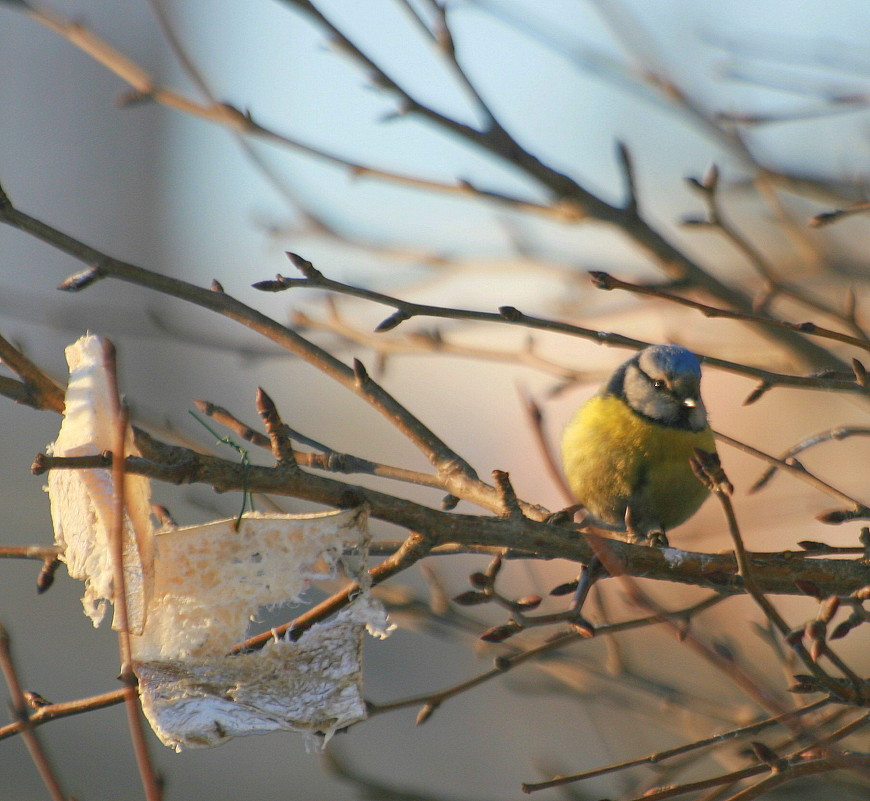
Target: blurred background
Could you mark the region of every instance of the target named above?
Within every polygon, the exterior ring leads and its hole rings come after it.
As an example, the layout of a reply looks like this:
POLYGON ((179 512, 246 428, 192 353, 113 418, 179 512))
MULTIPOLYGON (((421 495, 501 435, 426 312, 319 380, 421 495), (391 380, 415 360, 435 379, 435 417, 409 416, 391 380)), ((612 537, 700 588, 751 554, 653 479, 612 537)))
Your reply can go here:
MULTIPOLYGON (((677 341, 705 355, 803 373, 808 368, 745 326, 590 286, 587 270, 607 270, 630 282, 663 280, 659 266, 614 227, 563 222, 474 198, 398 185, 294 148, 264 141, 130 95, 130 86, 14 2, 0 3, 0 182, 17 207, 112 256, 204 286, 217 278, 228 293, 284 322, 305 319, 308 335, 347 362, 360 357, 386 388, 485 475, 507 469, 520 497, 555 510, 567 503, 547 473, 522 402, 527 395, 541 404, 554 443, 572 411, 628 353, 563 336, 533 334, 514 327, 416 319, 383 336, 390 354, 368 345, 372 329, 390 310, 340 296, 332 310, 318 293, 260 294, 250 284, 293 271, 284 251, 300 253, 329 277, 425 303, 495 311, 500 305, 656 342, 677 341), (433 335, 450 344, 454 353, 428 353, 433 335), (530 348, 541 361, 494 358, 530 348)), ((719 165, 722 209, 784 284, 794 285, 834 311, 845 309, 853 289, 859 316, 866 306, 868 221, 859 215, 820 230, 807 227, 811 215, 862 199, 866 175, 870 54, 863 39, 870 15, 864 3, 746 3, 454 0, 448 14, 459 63, 501 123, 525 148, 613 204, 626 196, 616 142, 630 148, 643 216, 718 278, 757 296, 765 283, 755 266, 716 230, 681 223, 705 215, 703 199, 684 180, 719 165)), ((747 720, 754 710, 746 697, 658 630, 621 637, 623 676, 614 676, 612 648, 597 640, 541 664, 524 666, 443 706, 425 726, 414 728, 415 709, 375 717, 334 740, 328 750, 353 777, 326 774, 299 734, 242 738, 214 750, 174 754, 153 741, 154 756, 171 798, 357 798, 369 778, 416 799, 518 797, 520 783, 636 756, 747 720)), ((460 182, 546 204, 546 193, 510 166, 413 116, 397 114, 397 104, 290 2, 54 0, 41 10, 84 26, 167 87, 199 102, 225 101, 290 139, 348 162, 449 184, 460 182)), ((0 230, 0 332, 61 380, 66 376, 63 348, 88 330, 111 337, 120 352, 123 386, 137 419, 168 439, 212 450, 213 438, 187 414, 196 398, 208 399, 255 423, 254 389, 267 388, 290 426, 340 451, 424 471, 427 463, 388 422, 330 380, 229 321, 120 282, 104 281, 74 296, 54 288, 81 265, 20 231, 0 230)), ((116 688, 117 639, 80 615, 80 587, 61 571, 50 593, 36 597, 31 563, 0 559, 0 619, 9 631, 24 683, 56 702, 116 688)), ((428 2, 318 0, 316 6, 417 98, 456 120, 479 126, 479 110, 418 23, 434 18, 428 2)), ((489 668, 494 651, 476 649, 474 628, 407 604, 392 638, 366 647, 366 696, 380 703, 446 686, 489 668)), ((754 381, 707 367, 703 389, 714 428, 774 454, 830 426, 867 424, 867 405, 847 395, 778 390, 744 407, 754 381)), ((820 493, 781 475, 761 494, 746 493, 764 466, 721 445, 748 548, 765 551, 793 548, 800 539, 855 545, 859 526, 823 527, 813 516, 835 504, 820 493)), ((139 791, 122 708, 116 707, 40 728, 66 789, 78 798, 134 798, 139 791)), ((0 404, 4 544, 48 544, 53 540, 43 480, 28 471, 34 455, 56 436, 59 418, 7 402, 0 404)), ((745 627, 758 617, 750 603, 732 600, 705 614, 703 627, 772 675, 779 669, 769 646, 745 627)), ((811 450, 804 463, 841 489, 866 500, 868 445, 855 438, 811 450)), ((460 593, 486 558, 455 556, 394 580, 395 599, 460 593)), ((237 514, 240 499, 202 487, 160 487, 152 492, 184 524, 237 514)), ((0 800, 46 797, 20 737, 0 743, 0 800)), ((726 550, 730 544, 718 507, 710 502, 670 540, 690 550, 726 550)), ((544 593, 577 573, 571 564, 520 563, 505 568, 515 594, 544 593)), ((651 775, 616 775, 584 784, 577 799, 637 791, 651 775)), ((835 326, 841 321, 784 293, 773 308, 780 316, 835 326)), ((687 587, 651 587, 658 601, 674 609, 702 596, 687 587)), ((796 625, 816 613, 810 601, 781 599, 781 609, 796 625)), ((837 649, 861 671, 868 663, 857 632, 837 649)), ((419 488, 376 485, 436 506, 441 494, 419 488)), ((285 511, 311 511, 312 504, 281 498, 285 511)), ((471 610, 484 625, 500 621, 499 613, 471 610)), ((613 591, 610 612, 628 615, 613 591)))

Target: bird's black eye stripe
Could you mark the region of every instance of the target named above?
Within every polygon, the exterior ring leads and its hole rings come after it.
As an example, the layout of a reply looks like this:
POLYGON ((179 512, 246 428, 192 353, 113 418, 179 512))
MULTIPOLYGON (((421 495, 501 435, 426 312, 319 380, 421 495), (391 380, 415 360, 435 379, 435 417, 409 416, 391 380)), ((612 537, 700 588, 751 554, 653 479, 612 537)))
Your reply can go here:
POLYGON ((653 389, 660 391, 669 391, 666 380, 660 379, 654 379, 636 363, 635 366, 638 372, 649 382, 653 389))

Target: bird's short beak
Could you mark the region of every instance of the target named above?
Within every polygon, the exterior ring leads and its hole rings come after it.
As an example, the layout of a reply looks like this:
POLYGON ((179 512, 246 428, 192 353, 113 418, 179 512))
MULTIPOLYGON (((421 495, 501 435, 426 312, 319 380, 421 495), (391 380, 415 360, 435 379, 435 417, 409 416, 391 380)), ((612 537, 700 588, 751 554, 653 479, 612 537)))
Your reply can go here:
POLYGON ((698 406, 698 402, 695 398, 687 397, 682 401, 682 405, 689 408, 694 408, 698 406))

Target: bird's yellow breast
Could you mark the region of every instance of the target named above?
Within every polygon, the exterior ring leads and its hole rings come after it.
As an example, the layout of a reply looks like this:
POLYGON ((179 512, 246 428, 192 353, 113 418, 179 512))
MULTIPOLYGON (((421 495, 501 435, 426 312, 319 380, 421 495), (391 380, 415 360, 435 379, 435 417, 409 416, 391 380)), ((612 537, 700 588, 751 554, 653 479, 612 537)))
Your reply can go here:
POLYGON ((562 443, 564 470, 573 494, 600 522, 624 530, 626 509, 630 504, 633 518, 642 528, 666 531, 682 523, 696 511, 709 493, 692 472, 689 462, 696 447, 713 453, 715 446, 710 427, 698 432, 657 424, 634 413, 623 400, 613 395, 598 395, 584 404, 565 430, 562 443))

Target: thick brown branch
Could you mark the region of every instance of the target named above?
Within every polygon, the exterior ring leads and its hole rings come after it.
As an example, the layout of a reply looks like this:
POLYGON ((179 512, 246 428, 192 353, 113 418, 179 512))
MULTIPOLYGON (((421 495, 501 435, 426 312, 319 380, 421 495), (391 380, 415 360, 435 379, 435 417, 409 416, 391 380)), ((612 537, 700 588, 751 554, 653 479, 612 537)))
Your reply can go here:
MULTIPOLYGON (((453 543, 463 546, 508 548, 527 553, 530 558, 562 558, 586 564, 591 557, 590 532, 581 537, 575 528, 558 526, 527 517, 505 519, 447 512, 375 490, 304 472, 259 466, 244 466, 183 448, 160 443, 139 432, 136 442, 147 458, 127 457, 126 471, 178 483, 206 483, 220 492, 251 491, 302 498, 333 507, 345 508, 366 504, 372 516, 424 535, 432 546, 453 543)), ((619 561, 623 574, 695 585, 729 594, 744 592, 733 554, 707 554, 671 549, 650 548, 606 538, 611 557, 619 561)), ((862 560, 810 558, 804 553, 750 554, 757 585, 764 593, 805 595, 798 585, 802 582, 812 582, 825 595, 846 595, 870 583, 870 565, 862 560)), ((105 465, 104 457, 94 457, 94 467, 105 465)), ((56 470, 62 462, 51 461, 56 470)))
MULTIPOLYGON (((6 378, 0 387, 4 392, 17 401, 38 408, 62 412, 64 408, 64 389, 60 387, 18 349, 0 335, 0 360, 22 378, 22 387, 15 386, 19 383, 6 378)), ((3 212, 5 198, 0 187, 0 216, 3 212)))

